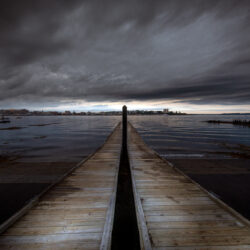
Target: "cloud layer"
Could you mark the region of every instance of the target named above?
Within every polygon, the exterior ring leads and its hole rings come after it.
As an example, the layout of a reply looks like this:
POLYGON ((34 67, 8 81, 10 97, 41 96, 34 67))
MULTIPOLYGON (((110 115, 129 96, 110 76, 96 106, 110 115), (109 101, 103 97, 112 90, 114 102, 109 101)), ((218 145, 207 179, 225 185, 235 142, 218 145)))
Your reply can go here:
POLYGON ((140 101, 153 101, 166 100, 174 102, 196 104, 224 104, 228 105, 241 104, 250 105, 250 34, 249 30, 250 20, 250 2, 242 0, 205 1, 201 0, 186 1, 148 0, 133 1, 111 0, 102 1, 94 0, 62 0, 55 1, 41 0, 8 1, 2 0, 0 6, 0 105, 6 107, 14 102, 30 105, 55 105, 59 102, 72 102, 82 100, 89 102, 140 101))

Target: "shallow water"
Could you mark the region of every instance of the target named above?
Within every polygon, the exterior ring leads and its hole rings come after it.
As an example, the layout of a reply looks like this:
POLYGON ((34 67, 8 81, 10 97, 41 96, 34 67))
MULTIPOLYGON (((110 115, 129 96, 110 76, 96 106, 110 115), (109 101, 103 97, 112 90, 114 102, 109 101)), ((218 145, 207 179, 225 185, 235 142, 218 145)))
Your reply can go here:
POLYGON ((5 130, 0 130, 0 155, 13 156, 17 156, 22 161, 33 161, 45 162, 64 161, 77 162, 81 160, 101 146, 109 134, 114 128, 121 118, 117 116, 111 117, 113 116, 25 116, 20 118, 16 117, 8 117, 11 119, 11 123, 7 124, 0 124, 0 128, 19 127, 19 129, 5 130))
POLYGON ((241 154, 245 152, 240 145, 245 145, 250 146, 250 128, 228 124, 214 124, 203 122, 209 120, 226 120, 230 121, 236 119, 245 119, 250 120, 250 116, 236 115, 196 115, 176 116, 160 115, 158 116, 130 116, 129 119, 142 136, 147 144, 163 156, 170 159, 173 158, 211 158, 215 159, 232 157, 232 152, 241 154))
MULTIPOLYGON (((119 116, 27 116, 20 119, 17 117, 10 117, 12 123, 6 124, 0 124, 0 148, 0 155, 13 156, 18 157, 22 161, 57 162, 61 161, 78 162, 94 151, 99 147, 121 119, 119 116), (1 129, 10 127, 17 127, 20 129, 5 130, 1 130, 1 129)), ((237 126, 230 124, 210 124, 203 121, 209 120, 223 120, 244 119, 250 120, 250 116, 222 115, 195 115, 179 116, 156 115, 152 116, 129 116, 129 120, 138 130, 148 145, 150 146, 163 156, 169 159, 188 158, 194 158, 223 159, 233 157, 231 153, 244 153, 244 149, 241 145, 246 145, 250 148, 250 128, 246 127, 237 126)))

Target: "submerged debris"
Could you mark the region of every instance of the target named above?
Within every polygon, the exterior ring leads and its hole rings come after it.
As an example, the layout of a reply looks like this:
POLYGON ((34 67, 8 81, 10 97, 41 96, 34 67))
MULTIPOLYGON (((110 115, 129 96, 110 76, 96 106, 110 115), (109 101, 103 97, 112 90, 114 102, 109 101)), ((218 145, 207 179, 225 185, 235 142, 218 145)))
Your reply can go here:
POLYGON ((222 124, 220 123, 226 124, 230 124, 242 126, 250 127, 250 121, 246 120, 237 120, 229 121, 213 120, 207 120, 209 121, 205 121, 209 123, 222 124))
POLYGON ((0 130, 15 130, 25 128, 23 127, 18 127, 14 126, 14 127, 0 128, 0 130))
POLYGON ((46 124, 33 124, 28 126, 33 127, 37 127, 35 126, 39 127, 52 125, 56 124, 60 124, 58 123, 48 123, 46 124))
POLYGON ((35 136, 34 139, 43 139, 47 137, 48 136, 35 136))
POLYGON ((1 120, 0 118, 0 123, 10 123, 10 119, 9 118, 5 118, 2 114, 1 120))

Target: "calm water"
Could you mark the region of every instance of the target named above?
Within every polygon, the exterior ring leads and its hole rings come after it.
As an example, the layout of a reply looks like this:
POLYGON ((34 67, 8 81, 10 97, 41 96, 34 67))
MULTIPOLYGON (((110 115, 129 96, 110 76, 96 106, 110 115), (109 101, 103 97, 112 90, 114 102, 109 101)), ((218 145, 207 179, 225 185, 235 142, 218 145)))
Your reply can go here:
POLYGON ((202 115, 172 116, 163 115, 159 116, 131 116, 129 119, 143 137, 147 144, 151 146, 155 150, 162 155, 168 158, 228 158, 233 157, 228 152, 243 152, 241 145, 245 145, 250 146, 250 128, 246 127, 235 126, 231 124, 210 124, 203 121, 208 120, 226 120, 230 121, 236 119, 245 119, 250 120, 250 116, 222 115, 202 115))
POLYGON ((12 123, 6 124, 0 124, 0 128, 9 127, 22 127, 21 129, 13 130, 0 130, 0 155, 15 156, 22 157, 18 160, 27 161, 68 161, 72 162, 81 160, 102 145, 106 138, 120 120, 120 117, 102 116, 40 116, 33 116, 27 117, 27 116, 20 119, 16 117, 10 117, 12 123))
MULTIPOLYGON (((33 116, 20 119, 16 117, 10 117, 12 123, 6 124, 0 124, 0 128, 15 127, 21 127, 21 129, 13 130, 0 130, 0 155, 18 156, 23 161, 79 161, 97 149, 105 140, 107 136, 121 119, 121 117, 115 116, 56 116, 38 117, 33 116)), ((202 121, 213 119, 227 120, 240 119, 250 119, 250 116, 230 116, 208 115, 182 116, 130 116, 129 119, 138 130, 146 142, 158 152, 162 155, 168 158, 228 158, 232 157, 228 152, 242 152, 241 144, 250 146, 250 128, 236 126, 229 124, 209 124, 202 121)))

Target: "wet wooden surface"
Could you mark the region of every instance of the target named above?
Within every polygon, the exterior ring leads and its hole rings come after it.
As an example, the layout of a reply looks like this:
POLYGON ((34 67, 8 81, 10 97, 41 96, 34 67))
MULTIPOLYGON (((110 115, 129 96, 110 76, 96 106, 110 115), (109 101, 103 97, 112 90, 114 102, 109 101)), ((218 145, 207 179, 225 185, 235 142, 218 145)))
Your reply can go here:
POLYGON ((134 128, 129 123, 128 130, 128 151, 134 186, 134 191, 137 210, 137 216, 142 244, 145 249, 246 249, 250 249, 250 233, 249 222, 234 211, 213 197, 183 174, 169 165, 165 160, 161 158, 145 144, 134 128))
POLYGON ((0 249, 99 249, 101 245, 105 248, 108 244, 112 227, 112 221, 116 188, 117 176, 119 165, 121 146, 121 125, 119 125, 105 143, 98 151, 71 174, 45 194, 37 204, 0 236, 0 249))

